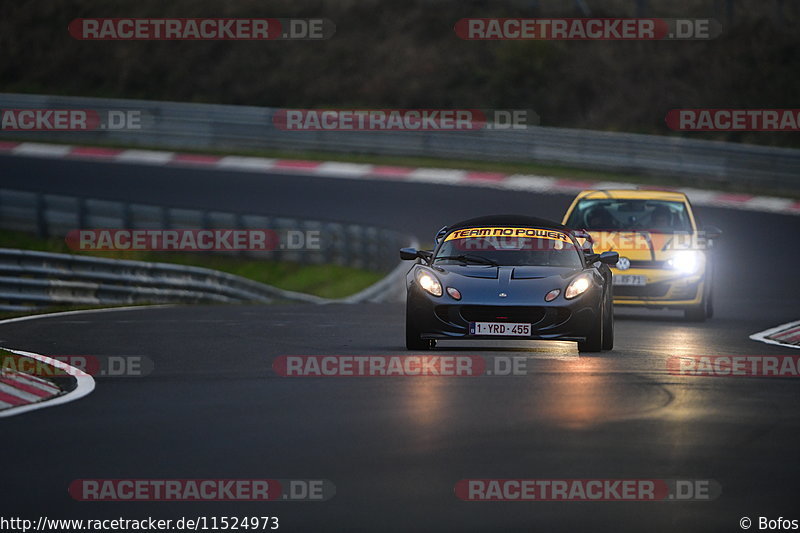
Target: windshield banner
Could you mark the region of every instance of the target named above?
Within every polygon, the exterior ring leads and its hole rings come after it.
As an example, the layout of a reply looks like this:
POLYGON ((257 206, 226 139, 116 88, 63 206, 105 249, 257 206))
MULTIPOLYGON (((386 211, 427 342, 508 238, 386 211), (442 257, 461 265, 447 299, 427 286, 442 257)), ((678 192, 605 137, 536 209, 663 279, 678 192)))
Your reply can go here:
POLYGON ((514 227, 486 227, 484 228, 469 228, 457 230, 452 232, 446 237, 445 241, 482 237, 506 237, 529 238, 538 238, 555 240, 570 243, 572 242, 569 236, 565 233, 549 229, 514 227))

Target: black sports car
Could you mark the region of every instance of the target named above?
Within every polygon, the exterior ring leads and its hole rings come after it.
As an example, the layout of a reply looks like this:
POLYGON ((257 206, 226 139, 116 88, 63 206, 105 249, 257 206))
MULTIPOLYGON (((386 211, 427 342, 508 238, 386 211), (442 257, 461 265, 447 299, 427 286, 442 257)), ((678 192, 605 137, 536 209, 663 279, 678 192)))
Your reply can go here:
POLYGON ((494 338, 577 340, 579 351, 593 352, 613 349, 613 316, 610 265, 617 264, 618 254, 610 251, 598 255, 581 248, 571 230, 561 224, 537 218, 513 215, 499 215, 472 219, 442 228, 437 235, 435 250, 427 251, 405 248, 400 251, 401 259, 417 261, 407 274, 406 343, 409 350, 433 349, 437 339, 487 339, 494 338))

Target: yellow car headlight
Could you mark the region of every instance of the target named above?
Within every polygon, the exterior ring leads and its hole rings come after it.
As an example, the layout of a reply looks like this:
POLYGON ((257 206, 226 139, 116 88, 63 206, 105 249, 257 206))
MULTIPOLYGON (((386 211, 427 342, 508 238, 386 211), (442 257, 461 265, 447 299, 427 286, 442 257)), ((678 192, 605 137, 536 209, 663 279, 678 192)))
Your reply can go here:
POLYGON ((684 250, 675 252, 674 256, 665 262, 667 266, 684 274, 695 274, 700 268, 702 263, 703 257, 701 252, 694 250, 684 250))

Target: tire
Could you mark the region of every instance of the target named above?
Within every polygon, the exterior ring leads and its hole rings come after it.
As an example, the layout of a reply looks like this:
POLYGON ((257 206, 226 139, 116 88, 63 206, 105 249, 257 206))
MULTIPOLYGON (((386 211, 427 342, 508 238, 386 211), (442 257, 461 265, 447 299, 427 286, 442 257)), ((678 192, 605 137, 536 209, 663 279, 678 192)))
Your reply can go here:
POLYGON ((605 318, 605 308, 606 306, 605 301, 600 307, 600 315, 593 325, 585 341, 578 342, 578 348, 579 352, 600 352, 603 348, 603 334, 605 327, 604 316, 605 318))
POLYGON ((693 322, 702 322, 713 317, 714 316, 713 293, 713 278, 707 270, 705 280, 705 284, 708 288, 707 292, 704 293, 702 301, 698 305, 687 308, 684 311, 684 319, 693 322))
POLYGON ((613 302, 609 294, 606 298, 606 308, 604 314, 604 322, 602 342, 602 350, 612 350, 614 345, 614 323, 613 302))
POLYGON ((699 304, 684 309, 684 319, 691 322, 704 322, 708 318, 713 315, 713 304, 711 300, 710 294, 704 294, 703 298, 699 304))
POLYGON ((431 340, 421 339, 420 332, 416 327, 411 317, 407 305, 406 314, 406 348, 413 351, 434 349, 435 345, 435 340, 431 340))
POLYGON ((704 322, 706 318, 706 314, 705 301, 699 305, 694 306, 684 309, 684 320, 691 322, 704 322))
POLYGON ((707 298, 706 313, 706 318, 711 319, 709 318, 713 318, 714 314, 713 293, 713 288, 709 293, 707 298))

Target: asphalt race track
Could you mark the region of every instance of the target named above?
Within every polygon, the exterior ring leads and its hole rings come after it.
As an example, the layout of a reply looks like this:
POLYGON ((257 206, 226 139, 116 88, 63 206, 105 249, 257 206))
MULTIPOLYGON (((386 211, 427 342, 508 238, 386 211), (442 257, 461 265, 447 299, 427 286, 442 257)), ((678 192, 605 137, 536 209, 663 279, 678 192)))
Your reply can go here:
MULTIPOLYGON (((434 354, 526 357, 525 376, 457 378, 283 378, 272 372, 272 361, 279 355, 405 355, 403 304, 172 307, 54 317, 0 325, 0 345, 50 355, 142 355, 154 360, 154 373, 142 378, 98 378, 97 389, 83 400, 2 420, 4 484, 0 487, 0 504, 20 516, 37 517, 46 508, 51 518, 172 518, 184 516, 277 516, 286 531, 489 531, 740 531, 740 517, 797 518, 796 486, 800 475, 800 395, 793 379, 684 377, 668 373, 666 360, 673 355, 784 355, 792 350, 748 340, 749 334, 800 318, 795 217, 755 212, 699 208, 704 223, 721 227, 725 237, 717 252, 716 317, 705 324, 687 323, 673 313, 640 311, 618 312, 615 351, 589 356, 579 355, 573 343, 452 343, 434 354), (212 503, 76 502, 66 492, 72 480, 92 478, 255 478, 326 478, 336 485, 336 496, 327 502, 212 503), (710 502, 463 502, 454 495, 455 482, 468 478, 515 478, 714 479, 722 486, 722 496, 710 502)), ((146 202, 155 195, 172 205, 374 223, 408 231, 427 243, 440 226, 464 218, 495 213, 520 213, 559 219, 571 198, 486 188, 257 174, 2 156, 2 187, 146 202)))

